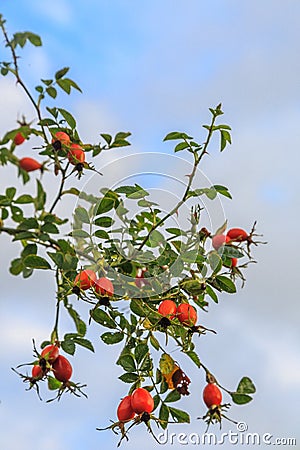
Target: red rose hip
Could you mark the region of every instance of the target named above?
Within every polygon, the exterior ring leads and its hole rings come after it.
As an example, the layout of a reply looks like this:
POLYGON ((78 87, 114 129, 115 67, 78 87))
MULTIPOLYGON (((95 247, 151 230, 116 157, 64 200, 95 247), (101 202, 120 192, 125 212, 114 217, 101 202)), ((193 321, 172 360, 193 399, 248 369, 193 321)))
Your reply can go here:
POLYGON ((42 169, 43 166, 39 162, 32 158, 28 157, 23 157, 25 158, 20 159, 19 164, 21 168, 27 172, 36 171, 34 170, 42 169))
POLYGON ((70 147, 70 149, 67 155, 67 157, 69 161, 72 165, 76 165, 81 163, 81 164, 85 162, 85 153, 80 145, 76 144, 72 144, 70 147))
POLYGON ((70 138, 68 134, 62 131, 57 131, 59 132, 56 132, 52 140, 52 144, 53 143, 57 141, 58 141, 62 144, 68 146, 66 145, 70 145, 70 138))
POLYGON ((227 237, 231 240, 239 242, 247 240, 249 236, 247 232, 244 230, 240 228, 231 228, 227 233, 227 237))
POLYGON ((212 241, 212 245, 215 250, 217 250, 222 246, 226 244, 226 243, 230 241, 230 238, 222 234, 218 234, 218 235, 213 236, 212 241))
POLYGON ((238 262, 238 259, 234 257, 232 258, 231 259, 231 267, 236 267, 238 262))
POLYGON ((25 140, 25 138, 21 132, 19 132, 15 135, 14 140, 14 144, 17 145, 21 145, 25 140))
POLYGON ((95 284, 97 277, 95 272, 91 270, 87 269, 82 271, 78 274, 77 275, 74 281, 74 285, 79 287, 80 289, 85 290, 89 289, 91 287, 95 284))
POLYGON ((59 355, 55 361, 52 366, 53 372, 56 379, 62 382, 66 382, 71 378, 73 370, 71 365, 67 358, 61 355, 59 355))
POLYGON ((131 402, 131 395, 128 395, 122 399, 117 409, 117 416, 119 421, 125 421, 133 419, 135 415, 135 411, 132 409, 131 402))
POLYGON ((131 406, 134 412, 138 414, 140 414, 146 412, 150 414, 153 411, 154 407, 154 401, 151 395, 146 389, 142 388, 138 388, 132 393, 131 398, 131 406))
POLYGON ((103 277, 98 279, 97 279, 95 283, 95 290, 97 294, 102 295, 112 296, 114 293, 114 287, 111 281, 105 277, 103 277))
POLYGON ((165 317, 169 318, 171 320, 175 317, 177 309, 177 307, 174 301, 170 300, 165 300, 161 302, 158 308, 158 313, 165 317))
POLYGON ((45 359, 51 364, 56 360, 59 355, 59 348, 55 345, 51 344, 43 348, 42 352, 41 353, 41 357, 45 359))
POLYGON ((197 312, 195 308, 191 305, 187 303, 183 303, 178 306, 177 311, 177 316, 180 322, 184 324, 185 325, 191 326, 195 325, 195 324, 197 320, 197 312))
POLYGON ((209 409, 213 406, 218 406, 221 404, 222 400, 222 394, 219 388, 216 384, 212 383, 208 383, 210 384, 207 384, 203 391, 203 398, 204 402, 209 409))
POLYGON ((32 368, 32 378, 36 379, 34 380, 39 380, 43 377, 44 373, 42 369, 39 365, 34 365, 32 368))

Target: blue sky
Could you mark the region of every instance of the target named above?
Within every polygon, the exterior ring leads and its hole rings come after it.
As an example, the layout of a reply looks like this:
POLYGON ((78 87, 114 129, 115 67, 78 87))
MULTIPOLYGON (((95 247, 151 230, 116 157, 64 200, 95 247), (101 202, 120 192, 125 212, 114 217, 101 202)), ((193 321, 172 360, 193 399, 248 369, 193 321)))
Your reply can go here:
MULTIPOLYGON (((18 5, 3 0, 1 11, 8 21, 7 26, 10 32, 29 30, 42 35, 44 45, 42 49, 26 49, 21 63, 27 81, 32 87, 61 67, 71 66, 70 76, 83 88, 83 95, 76 93, 71 97, 61 95, 55 103, 75 112, 82 138, 96 143, 100 132, 132 131, 133 147, 104 157, 98 164, 107 167, 104 180, 108 183, 117 178, 155 167, 155 156, 149 157, 146 152, 171 154, 171 147, 161 142, 165 134, 175 129, 184 130, 197 137, 202 136, 201 125, 209 120, 207 108, 223 102, 224 122, 232 125, 233 145, 221 156, 214 147, 202 166, 205 176, 213 182, 229 186, 235 201, 222 201, 224 213, 230 220, 230 226, 241 226, 249 229, 255 218, 269 245, 256 249, 255 256, 259 263, 249 268, 247 285, 235 297, 225 296, 217 307, 213 304, 204 320, 206 326, 218 329, 218 337, 207 336, 201 344, 201 357, 221 377, 223 384, 234 388, 239 378, 247 374, 256 381, 258 392, 252 405, 232 408, 232 416, 248 423, 250 432, 271 432, 275 437, 299 437, 298 408, 300 401, 299 327, 298 280, 299 240, 294 238, 299 222, 299 186, 300 54, 299 4, 293 0, 209 1, 189 0, 185 2, 85 1, 53 0, 49 2, 18 0, 18 5), (114 160, 129 154, 123 165, 114 160)), ((44 405, 31 393, 25 392, 22 384, 9 368, 31 357, 31 337, 42 342, 52 326, 53 302, 53 285, 47 274, 38 273, 28 281, 12 278, 7 271, 8 261, 18 254, 18 246, 11 246, 5 236, 0 236, 2 249, 0 306, 2 322, 0 334, 2 343, 0 403, 0 447, 6 450, 32 450, 32 443, 43 450, 115 448, 116 439, 109 432, 97 433, 94 428, 104 425, 115 416, 116 405, 124 393, 124 384, 114 381, 120 374, 115 364, 117 349, 108 352, 98 341, 96 356, 80 351, 72 361, 77 379, 89 384, 89 399, 63 398, 59 404, 44 405)), ((1 135, 15 124, 16 117, 24 112, 30 117, 32 111, 12 81, 0 79, 2 102, 0 128, 1 135)), ((186 369, 193 374, 192 395, 180 405, 191 409, 192 425, 171 429, 189 432, 203 432, 204 428, 195 418, 203 413, 201 395, 204 379, 189 364, 186 369)), ((154 443, 141 428, 134 431, 126 448, 155 448, 154 443)), ((181 162, 157 156, 157 167, 164 173, 181 177, 181 162)), ((15 171, 1 168, 0 191, 9 183, 21 187, 15 180, 15 171)), ((154 177, 153 185, 167 192, 168 182, 154 177)), ((99 341, 99 330, 95 327, 89 331, 91 337, 99 341)), ((99 179, 91 179, 86 185, 97 188, 99 179)), ((63 319, 62 325, 67 331, 72 324, 63 319)), ((54 192, 49 178, 44 177, 50 191, 54 192)))

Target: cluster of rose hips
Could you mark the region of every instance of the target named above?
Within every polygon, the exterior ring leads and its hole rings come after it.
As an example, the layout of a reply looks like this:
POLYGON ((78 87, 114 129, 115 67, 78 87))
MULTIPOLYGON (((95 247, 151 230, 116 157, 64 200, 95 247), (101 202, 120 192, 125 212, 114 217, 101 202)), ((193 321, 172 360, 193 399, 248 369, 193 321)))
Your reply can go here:
POLYGON ((138 388, 133 391, 133 393, 124 397, 121 401, 117 409, 117 417, 120 422, 126 422, 133 419, 136 415, 136 414, 140 416, 141 420, 146 422, 150 419, 149 414, 153 411, 154 407, 154 401, 149 391, 143 388, 138 388))
POLYGON ((74 281, 73 290, 74 293, 79 294, 80 290, 87 290, 93 288, 96 294, 109 297, 113 296, 114 292, 114 287, 112 283, 108 278, 104 277, 98 278, 94 271, 89 269, 85 269, 78 273, 74 281))
POLYGON ((38 361, 37 364, 33 365, 32 370, 32 379, 35 381, 41 380, 49 371, 52 371, 55 378, 63 383, 67 383, 70 379, 72 375, 73 370, 71 365, 67 358, 59 354, 59 348, 56 344, 51 344, 43 348, 38 361))
MULTIPOLYGON (((215 250, 219 250, 220 248, 226 244, 234 243, 235 242, 239 243, 240 242, 245 242, 245 241, 250 244, 252 242, 251 235, 250 233, 250 235, 244 230, 240 228, 233 228, 228 231, 226 235, 222 234, 217 234, 212 237, 212 245, 215 250)), ((232 267, 236 267, 238 261, 237 258, 231 258, 231 265, 232 267)))
POLYGON ((55 344, 50 344, 43 348, 40 354, 39 354, 34 345, 35 354, 38 359, 32 363, 32 367, 31 376, 24 375, 13 369, 24 381, 30 383, 29 389, 35 388, 40 399, 38 381, 48 380, 48 386, 50 390, 57 390, 57 395, 52 399, 47 402, 57 399, 59 400, 65 391, 72 393, 79 397, 81 395, 87 397, 85 393, 81 390, 85 385, 76 384, 70 380, 73 372, 72 366, 68 359, 59 353, 59 347, 57 343, 55 344), (54 378, 49 375, 53 374, 54 378))
MULTIPOLYGON (((150 415, 154 408, 154 401, 152 396, 149 391, 143 388, 138 388, 134 390, 132 394, 124 397, 119 404, 117 408, 117 414, 118 422, 113 423, 109 428, 114 430, 117 426, 121 431, 122 435, 122 440, 125 436, 128 440, 125 429, 125 424, 130 421, 133 421, 133 425, 143 422, 147 423, 150 433, 151 429, 148 423, 151 417, 150 415)), ((215 382, 214 378, 212 375, 210 380, 203 390, 203 400, 208 409, 207 414, 201 419, 206 419, 208 425, 213 422, 221 422, 221 417, 225 415, 221 411, 230 405, 222 405, 222 395, 221 391, 215 382)), ((153 419, 159 423, 159 419, 153 417, 153 419)))
POLYGON ((184 325, 189 326, 194 326, 197 320, 197 311, 193 306, 188 303, 182 303, 177 306, 175 302, 169 299, 166 300, 163 300, 160 304, 158 308, 158 313, 162 315, 162 316, 170 321, 176 317, 177 317, 180 322, 184 325))
MULTIPOLYGON (((62 131, 59 131, 54 134, 52 141, 53 146, 56 150, 60 150, 63 146, 67 148, 67 157, 70 163, 75 166, 79 166, 84 164, 85 160, 85 153, 82 147, 78 144, 72 143, 68 134, 62 131)), ((28 172, 39 170, 43 170, 44 165, 34 159, 30 157, 24 157, 20 159, 19 164, 20 168, 28 172)), ((21 145, 25 140, 25 138, 20 131, 14 136, 14 145, 21 145)), ((78 167, 78 169, 82 169, 82 167, 78 167)))

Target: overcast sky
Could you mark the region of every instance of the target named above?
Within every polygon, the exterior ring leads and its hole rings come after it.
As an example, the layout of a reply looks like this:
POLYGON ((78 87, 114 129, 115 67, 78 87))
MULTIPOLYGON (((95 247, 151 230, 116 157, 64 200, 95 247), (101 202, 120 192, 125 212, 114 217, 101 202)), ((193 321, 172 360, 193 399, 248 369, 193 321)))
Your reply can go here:
MULTIPOLYGON (((201 125, 209 121, 208 108, 222 102, 225 114, 221 121, 232 126, 233 145, 222 154, 218 153, 216 141, 201 168, 204 177, 214 184, 228 185, 234 201, 222 200, 222 205, 211 207, 209 214, 227 218, 230 225, 250 229, 254 219, 268 244, 253 250, 258 263, 249 267, 246 286, 234 296, 222 295, 219 305, 211 305, 209 313, 200 318, 204 324, 217 330, 219 335, 202 337, 197 348, 203 361, 218 377, 222 384, 233 390, 242 376, 248 375, 255 381, 258 391, 253 402, 246 406, 232 408, 231 417, 247 422, 250 432, 270 433, 277 437, 297 437, 299 446, 300 363, 299 358, 299 240, 297 236, 299 220, 300 64, 300 4, 294 0, 210 1, 122 1, 20 0, 16 3, 2 0, 0 12, 6 17, 9 32, 30 30, 42 36, 44 45, 41 49, 27 47, 20 63, 29 86, 35 86, 41 78, 49 78, 59 68, 71 66, 70 76, 83 88, 83 95, 76 93, 70 98, 62 94, 54 103, 74 112, 82 138, 88 142, 97 142, 100 132, 132 131, 132 146, 98 158, 97 167, 106 175, 102 178, 84 176, 79 186, 93 189, 141 173, 139 181, 165 201, 179 194, 188 163, 171 156, 171 146, 161 142, 166 132, 182 129, 200 140, 204 137, 201 125), (160 176, 148 176, 145 172, 159 172, 160 176)), ((0 274, 2 287, 0 296, 1 328, 0 447, 6 450, 32 450, 33 446, 42 450, 71 450, 115 448, 116 437, 108 432, 96 433, 95 428, 107 425, 127 387, 116 379, 122 373, 115 364, 118 348, 107 348, 99 342, 100 329, 92 327, 88 335, 96 341, 96 356, 79 349, 72 361, 75 379, 88 384, 89 400, 66 397, 59 403, 46 404, 39 401, 33 392, 25 392, 25 387, 9 368, 31 360, 31 340, 34 336, 38 343, 47 338, 53 323, 54 305, 54 283, 49 274, 37 272, 28 280, 10 277, 8 270, 10 260, 18 255, 18 244, 10 245, 6 236, 0 236, 1 252, 0 274)), ((12 79, 0 79, 1 98, 0 133, 15 127, 16 120, 23 112, 30 120, 34 111, 12 79)), ((202 402, 203 376, 187 361, 185 368, 192 380, 190 397, 177 406, 191 410, 192 425, 174 427, 170 430, 203 433, 205 426, 195 418, 205 413, 202 402)), ((156 448, 156 444, 141 426, 132 432, 127 448, 156 448)), ((0 194, 9 183, 23 192, 24 188, 17 182, 14 168, 0 168, 0 194)), ((27 143, 16 151, 19 157, 32 155, 32 143, 27 143)), ((45 181, 50 193, 56 193, 51 176, 46 174, 45 181)), ((58 212, 63 216, 72 212, 74 205, 70 201, 67 208, 59 207, 58 212)), ((64 331, 70 331, 72 324, 66 319, 62 319, 64 331)), ((224 431, 234 429, 233 425, 224 424, 224 431)), ((1 46, 0 60, 7 58, 1 46)), ((33 180, 27 190, 35 189, 33 180)), ((225 450, 232 448, 228 443, 223 446, 225 450)), ((182 448, 177 444, 166 448, 182 448)), ((87 309, 80 309, 87 318, 87 309)))

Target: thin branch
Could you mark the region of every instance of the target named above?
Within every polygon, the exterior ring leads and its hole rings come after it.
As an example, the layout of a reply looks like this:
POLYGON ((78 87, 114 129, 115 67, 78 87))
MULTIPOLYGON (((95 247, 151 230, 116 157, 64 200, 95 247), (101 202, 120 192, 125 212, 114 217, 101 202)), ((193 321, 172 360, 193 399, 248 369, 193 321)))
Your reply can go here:
POLYGON ((153 225, 151 229, 142 241, 137 250, 140 251, 148 240, 152 232, 164 223, 168 219, 179 210, 180 207, 184 204, 188 197, 189 192, 192 185, 193 180, 195 176, 197 168, 204 155, 207 153, 207 149, 212 135, 213 131, 214 124, 217 116, 213 114, 212 120, 209 128, 207 137, 200 155, 190 147, 190 151, 193 152, 194 158, 194 163, 192 171, 189 176, 189 180, 182 198, 173 209, 154 225, 153 225))
MULTIPOLYGON (((6 30, 3 22, 0 21, 0 25, 7 45, 10 48, 13 60, 15 75, 17 82, 23 89, 33 105, 38 117, 39 121, 41 121, 42 117, 40 109, 38 105, 34 99, 26 85, 21 78, 19 72, 17 57, 15 50, 10 41, 6 30)), ((45 130, 44 126, 40 125, 42 129, 43 135, 46 143, 49 143, 45 130)))
POLYGON ((49 211, 49 213, 52 213, 56 206, 58 202, 61 198, 65 183, 67 178, 66 173, 68 167, 68 165, 66 169, 61 169, 62 177, 60 187, 57 195, 49 211))

